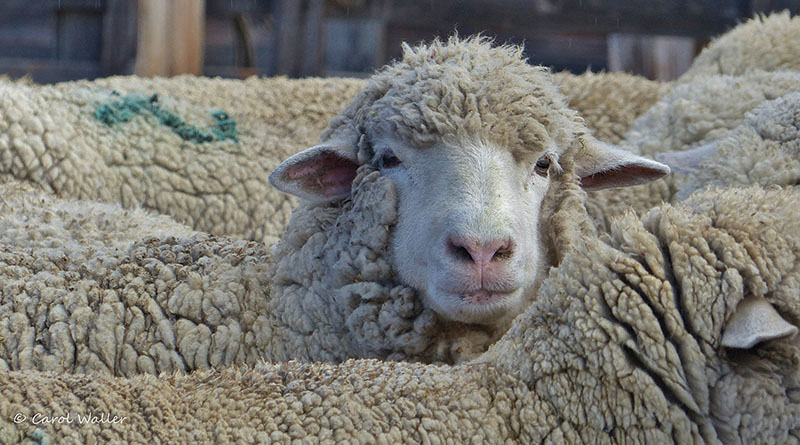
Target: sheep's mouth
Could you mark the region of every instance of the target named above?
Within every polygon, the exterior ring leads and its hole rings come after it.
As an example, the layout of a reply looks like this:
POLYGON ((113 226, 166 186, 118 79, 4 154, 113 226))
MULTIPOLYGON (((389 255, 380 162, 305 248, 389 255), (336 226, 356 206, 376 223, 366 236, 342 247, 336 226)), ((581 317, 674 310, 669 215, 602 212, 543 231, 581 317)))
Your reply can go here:
POLYGON ((435 288, 426 299, 434 311, 445 319, 466 323, 488 324, 492 325, 511 315, 516 315, 522 303, 523 288, 490 290, 482 289, 466 291, 462 289, 451 289, 435 288))
POLYGON ((457 293, 462 301, 463 302, 472 306, 480 306, 491 305, 499 302, 515 294, 520 289, 516 289, 508 291, 503 290, 499 291, 492 291, 484 289, 480 289, 476 291, 457 293))

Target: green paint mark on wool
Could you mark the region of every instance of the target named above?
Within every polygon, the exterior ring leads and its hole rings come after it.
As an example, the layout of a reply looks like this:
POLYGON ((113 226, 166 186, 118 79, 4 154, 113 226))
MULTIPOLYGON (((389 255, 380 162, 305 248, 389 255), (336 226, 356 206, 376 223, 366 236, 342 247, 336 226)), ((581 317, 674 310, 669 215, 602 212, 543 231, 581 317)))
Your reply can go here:
MULTIPOLYGON (((221 110, 212 111, 211 115, 215 123, 210 129, 202 129, 186 123, 178 116, 172 112, 161 107, 158 102, 158 94, 148 97, 138 94, 131 94, 123 97, 118 101, 113 101, 99 105, 95 111, 94 117, 108 126, 128 122, 138 115, 149 113, 158 119, 160 124, 168 127, 184 140, 199 143, 230 140, 238 143, 238 134, 235 120, 229 117, 227 113, 221 110)), ((120 97, 119 93, 113 91, 112 96, 120 97)))

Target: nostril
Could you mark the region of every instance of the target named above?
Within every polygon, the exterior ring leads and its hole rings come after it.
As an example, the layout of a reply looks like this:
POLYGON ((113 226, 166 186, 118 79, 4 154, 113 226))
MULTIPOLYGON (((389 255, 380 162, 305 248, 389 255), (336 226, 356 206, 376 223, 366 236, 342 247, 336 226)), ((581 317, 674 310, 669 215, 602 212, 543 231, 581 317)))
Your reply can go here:
POLYGON ((451 255, 459 260, 471 262, 479 264, 488 264, 495 261, 501 261, 509 259, 513 256, 514 248, 513 240, 494 240, 482 243, 462 238, 451 238, 448 239, 448 250, 451 255))
POLYGON ((464 261, 473 262, 474 260, 472 255, 468 249, 462 245, 458 244, 451 239, 448 242, 448 249, 451 255, 460 260, 464 261))
POLYGON ((493 258, 492 256, 492 261, 499 260, 505 260, 510 259, 513 255, 514 250, 514 246, 512 241, 508 240, 501 245, 495 252, 493 258))

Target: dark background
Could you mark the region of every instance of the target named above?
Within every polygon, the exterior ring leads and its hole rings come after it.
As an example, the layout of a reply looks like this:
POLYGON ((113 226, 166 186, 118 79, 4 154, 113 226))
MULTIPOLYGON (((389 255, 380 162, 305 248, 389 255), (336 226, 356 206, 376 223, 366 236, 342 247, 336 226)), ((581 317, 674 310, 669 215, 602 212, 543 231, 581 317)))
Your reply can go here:
MULTIPOLYGON (((524 43, 530 62, 576 72, 606 70, 623 70, 666 81, 679 75, 708 40, 757 13, 786 9, 800 14, 800 0, 364 0, 182 0, 196 3, 199 8, 175 11, 173 15, 198 14, 199 32, 185 38, 197 40, 198 64, 190 68, 180 67, 155 74, 171 75, 186 72, 211 76, 244 77, 251 75, 326 76, 367 76, 373 69, 400 55, 402 40, 412 43, 451 34, 456 28, 461 35, 482 32, 502 42, 524 43)), ((26 75, 40 83, 123 74, 154 74, 141 71, 143 55, 136 56, 144 21, 140 0, 0 0, 0 73, 15 77, 26 75)))

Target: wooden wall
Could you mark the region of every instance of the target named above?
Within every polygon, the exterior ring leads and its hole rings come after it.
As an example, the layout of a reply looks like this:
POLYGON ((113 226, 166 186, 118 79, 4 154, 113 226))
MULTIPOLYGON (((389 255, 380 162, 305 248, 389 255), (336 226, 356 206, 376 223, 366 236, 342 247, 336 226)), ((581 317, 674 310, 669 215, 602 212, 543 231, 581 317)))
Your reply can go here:
POLYGON ((328 75, 367 76, 380 65, 400 56, 400 42, 414 43, 457 31, 463 35, 481 32, 503 42, 524 43, 530 62, 578 72, 605 69, 629 71, 664 80, 679 75, 710 37, 721 33, 757 12, 787 9, 800 14, 800 0, 325 0, 0 0, 0 73, 18 77, 28 73, 35 81, 46 82, 132 73, 168 75, 186 72, 233 77, 282 74, 294 77, 328 75), (188 15, 184 6, 151 17, 173 17, 173 21, 152 29, 152 20, 142 18, 141 5, 160 6, 180 4, 190 5, 195 12, 188 15), (137 61, 137 29, 142 29, 138 39, 139 57, 137 61))
POLYGON ((136 22, 129 19, 135 16, 136 3, 127 0, 3 0, 0 9, 0 72, 16 77, 28 74, 36 81, 47 82, 81 78, 91 78, 131 71, 135 54, 136 22))

